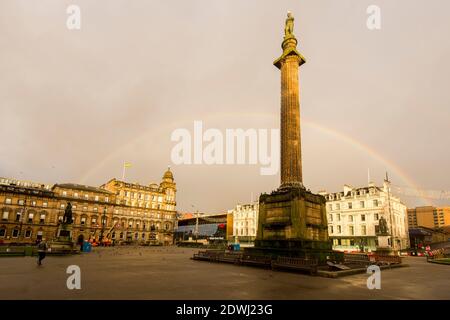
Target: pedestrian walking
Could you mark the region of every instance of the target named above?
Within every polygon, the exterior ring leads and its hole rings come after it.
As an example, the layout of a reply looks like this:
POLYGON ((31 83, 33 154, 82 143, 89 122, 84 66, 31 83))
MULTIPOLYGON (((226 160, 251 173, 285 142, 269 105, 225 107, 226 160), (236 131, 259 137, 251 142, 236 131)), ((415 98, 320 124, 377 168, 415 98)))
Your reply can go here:
POLYGON ((45 258, 48 247, 46 242, 45 239, 42 239, 38 244, 37 249, 38 247, 38 259, 37 263, 39 266, 42 265, 42 260, 45 258))

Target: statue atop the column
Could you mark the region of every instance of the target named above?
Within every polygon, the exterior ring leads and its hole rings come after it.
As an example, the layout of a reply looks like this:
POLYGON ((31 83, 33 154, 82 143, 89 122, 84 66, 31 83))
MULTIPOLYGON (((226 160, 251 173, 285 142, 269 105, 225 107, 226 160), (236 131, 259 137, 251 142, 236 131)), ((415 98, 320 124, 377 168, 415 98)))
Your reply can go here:
POLYGON ((294 25, 294 18, 291 12, 289 11, 288 10, 285 26, 285 38, 292 37, 294 37, 293 31, 294 25))
POLYGON ((72 206, 70 202, 68 202, 63 218, 63 223, 67 224, 71 224, 73 223, 72 212, 72 206))
POLYGON ((383 235, 388 234, 388 230, 387 223, 386 219, 382 216, 379 220, 379 233, 383 235))

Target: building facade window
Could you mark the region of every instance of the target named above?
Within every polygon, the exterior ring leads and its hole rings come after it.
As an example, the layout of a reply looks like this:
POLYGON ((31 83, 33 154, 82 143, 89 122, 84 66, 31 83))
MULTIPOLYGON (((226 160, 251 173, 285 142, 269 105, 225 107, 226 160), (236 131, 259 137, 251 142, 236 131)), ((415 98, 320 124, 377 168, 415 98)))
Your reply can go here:
POLYGON ((13 229, 12 233, 12 237, 15 238, 17 238, 19 234, 19 229, 15 228, 16 229, 13 229))
POLYGON ((7 221, 9 218, 9 212, 7 211, 3 211, 2 220, 7 221))
POLYGON ((12 202, 13 201, 9 198, 6 198, 5 201, 6 204, 11 204, 12 202))
POLYGON ((366 221, 366 219, 365 214, 361 214, 361 221, 366 221))
POLYGON ((366 227, 367 226, 363 225, 361 227, 361 235, 366 235, 366 227))
POLYGON ((350 201, 348 204, 348 209, 352 209, 352 204, 350 201))

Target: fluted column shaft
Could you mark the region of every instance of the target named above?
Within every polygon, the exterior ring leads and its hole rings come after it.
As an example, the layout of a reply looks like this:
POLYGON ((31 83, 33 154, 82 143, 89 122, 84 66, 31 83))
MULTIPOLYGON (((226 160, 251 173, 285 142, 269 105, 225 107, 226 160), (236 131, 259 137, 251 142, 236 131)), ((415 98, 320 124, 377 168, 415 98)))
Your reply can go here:
POLYGON ((281 187, 299 186, 303 186, 302 173, 301 148, 300 121, 299 86, 299 79, 298 74, 300 58, 296 55, 288 55, 281 62, 281 126, 281 187))

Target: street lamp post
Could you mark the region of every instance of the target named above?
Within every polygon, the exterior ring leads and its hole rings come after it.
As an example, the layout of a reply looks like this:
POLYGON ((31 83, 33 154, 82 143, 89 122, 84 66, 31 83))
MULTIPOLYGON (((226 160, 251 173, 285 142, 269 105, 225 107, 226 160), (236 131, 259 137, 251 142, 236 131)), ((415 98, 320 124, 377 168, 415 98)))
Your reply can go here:
MULTIPOLYGON (((195 242, 197 242, 199 230, 198 232, 198 224, 199 212, 197 208, 196 213, 196 223, 194 232, 195 236, 195 242)), ((193 208, 196 206, 192 205, 193 208)))
POLYGON ((26 199, 24 199, 23 207, 22 211, 22 215, 20 220, 19 235, 19 241, 22 240, 23 242, 24 237, 22 233, 23 225, 26 214, 26 199))
POLYGON ((102 244, 105 226, 105 221, 107 208, 105 206, 104 209, 102 217, 102 226, 101 231, 100 238, 99 240, 101 246, 102 244))

